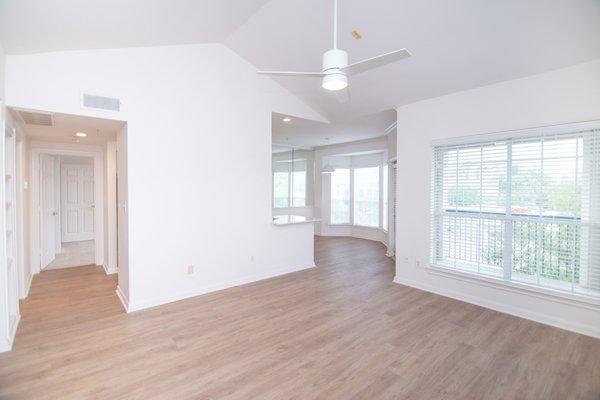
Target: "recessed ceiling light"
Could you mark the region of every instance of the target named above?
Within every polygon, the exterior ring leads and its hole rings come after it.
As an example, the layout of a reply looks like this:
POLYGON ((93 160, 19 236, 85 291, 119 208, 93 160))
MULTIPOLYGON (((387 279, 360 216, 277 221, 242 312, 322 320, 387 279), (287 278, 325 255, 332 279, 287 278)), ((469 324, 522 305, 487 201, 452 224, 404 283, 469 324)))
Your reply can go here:
POLYGON ((74 134, 76 135, 74 136, 79 137, 87 137, 87 134, 83 132, 78 132, 74 134))
POLYGON ((291 120, 292 119, 288 117, 284 117, 286 118, 283 118, 283 122, 290 122, 291 120))

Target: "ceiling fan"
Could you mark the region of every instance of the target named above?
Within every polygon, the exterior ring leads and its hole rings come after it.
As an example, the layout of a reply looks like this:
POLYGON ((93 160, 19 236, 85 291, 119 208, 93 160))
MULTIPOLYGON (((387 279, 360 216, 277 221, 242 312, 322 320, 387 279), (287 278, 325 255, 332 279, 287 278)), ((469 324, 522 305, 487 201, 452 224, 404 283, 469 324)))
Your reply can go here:
POLYGON ((352 64, 348 65, 348 55, 346 51, 337 48, 337 24, 338 4, 337 0, 334 0, 333 48, 323 54, 323 67, 321 72, 272 71, 259 71, 256 73, 261 74, 277 76, 294 76, 317 77, 322 78, 322 88, 332 91, 338 91, 344 89, 348 86, 348 76, 357 74, 385 65, 392 63, 411 56, 410 52, 405 49, 401 49, 356 62, 352 64))

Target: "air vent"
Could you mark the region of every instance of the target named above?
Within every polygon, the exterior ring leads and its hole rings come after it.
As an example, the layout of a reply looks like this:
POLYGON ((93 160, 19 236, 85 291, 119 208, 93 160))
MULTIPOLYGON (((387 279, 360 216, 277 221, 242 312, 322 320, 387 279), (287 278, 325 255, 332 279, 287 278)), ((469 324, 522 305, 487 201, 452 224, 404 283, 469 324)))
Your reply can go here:
POLYGON ((83 106, 89 108, 99 109, 111 111, 120 111, 120 99, 94 95, 88 94, 83 94, 83 106))
POLYGON ((29 125, 54 126, 53 116, 52 114, 46 113, 35 112, 19 110, 18 112, 24 123, 29 125))

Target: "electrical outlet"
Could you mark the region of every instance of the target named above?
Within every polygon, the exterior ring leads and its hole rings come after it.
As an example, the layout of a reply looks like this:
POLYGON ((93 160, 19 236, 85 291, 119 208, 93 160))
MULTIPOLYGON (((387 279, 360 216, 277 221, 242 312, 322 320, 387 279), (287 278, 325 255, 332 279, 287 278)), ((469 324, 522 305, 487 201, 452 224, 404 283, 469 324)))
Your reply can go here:
POLYGON ((421 268, 421 261, 420 259, 416 259, 415 262, 415 267, 419 268, 420 266, 421 268))
POLYGON ((191 275, 192 274, 194 274, 194 265, 188 265, 187 269, 187 273, 191 275))

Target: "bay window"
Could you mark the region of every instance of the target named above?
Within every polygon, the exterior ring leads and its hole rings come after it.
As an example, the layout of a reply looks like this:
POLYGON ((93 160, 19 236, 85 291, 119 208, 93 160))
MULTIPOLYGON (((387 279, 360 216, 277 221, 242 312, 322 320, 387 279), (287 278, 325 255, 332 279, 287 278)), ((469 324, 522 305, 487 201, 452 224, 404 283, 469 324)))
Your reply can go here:
POLYGON ((330 214, 331 224, 350 224, 350 168, 336 168, 334 173, 331 174, 331 216, 330 214))
POLYGON ((331 175, 330 198, 330 225, 351 225, 383 229, 387 229, 387 208, 387 198, 381 198, 387 195, 387 176, 384 171, 384 153, 350 156, 333 156, 330 161, 335 167, 335 171, 331 175))
POLYGON ((312 194, 312 174, 314 170, 312 151, 294 150, 279 152, 272 155, 273 200, 273 208, 282 208, 305 207, 311 204, 310 197, 312 194))
POLYGON ((379 166, 374 167, 358 168, 354 169, 354 224, 362 226, 379 227, 379 200, 380 196, 379 183, 379 166))

